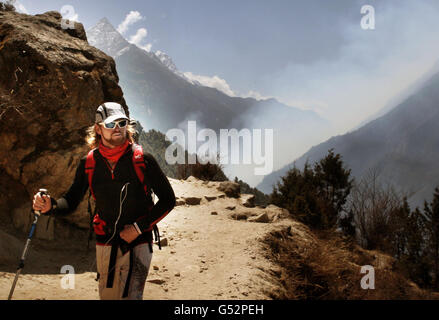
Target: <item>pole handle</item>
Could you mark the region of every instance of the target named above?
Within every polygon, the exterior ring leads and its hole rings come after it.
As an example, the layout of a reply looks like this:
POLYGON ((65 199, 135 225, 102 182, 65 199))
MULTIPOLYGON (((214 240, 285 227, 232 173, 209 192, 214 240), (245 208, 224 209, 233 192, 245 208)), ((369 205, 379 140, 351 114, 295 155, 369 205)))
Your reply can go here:
MULTIPOLYGON (((40 188, 38 193, 41 195, 39 196, 48 195, 48 190, 44 188, 40 188)), ((36 215, 39 216, 41 215, 41 212, 38 210, 33 210, 36 215)))

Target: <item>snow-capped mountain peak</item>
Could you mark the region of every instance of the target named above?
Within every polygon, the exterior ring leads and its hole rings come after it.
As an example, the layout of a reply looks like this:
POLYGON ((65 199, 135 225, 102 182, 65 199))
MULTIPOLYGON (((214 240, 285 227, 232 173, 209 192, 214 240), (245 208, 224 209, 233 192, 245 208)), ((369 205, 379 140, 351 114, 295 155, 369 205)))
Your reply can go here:
MULTIPOLYGON (((130 50, 134 45, 122 36, 112 25, 107 18, 102 18, 96 25, 87 31, 87 35, 88 41, 91 45, 96 47, 104 52, 108 55, 114 58, 121 56, 130 50)), ((178 70, 171 57, 164 52, 159 50, 155 52, 147 52, 146 50, 142 50, 144 54, 154 59, 178 76, 195 85, 202 85, 195 81, 191 80, 178 70)))
POLYGON ((163 52, 159 50, 154 53, 161 62, 164 65, 169 69, 174 72, 178 72, 177 68, 172 60, 170 56, 163 52))
POLYGON ((114 28, 107 18, 103 18, 93 27, 87 31, 87 38, 89 43, 103 51, 110 56, 114 57, 123 49, 130 45, 128 41, 114 28))

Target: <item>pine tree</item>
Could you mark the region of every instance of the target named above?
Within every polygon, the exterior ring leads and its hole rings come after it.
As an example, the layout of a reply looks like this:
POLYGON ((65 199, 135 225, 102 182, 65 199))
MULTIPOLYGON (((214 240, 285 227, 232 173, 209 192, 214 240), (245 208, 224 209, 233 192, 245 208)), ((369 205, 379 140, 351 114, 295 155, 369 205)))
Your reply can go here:
MULTIPOLYGON (((350 170, 344 169, 340 154, 335 155, 330 149, 328 155, 315 164, 313 169, 308 163, 305 163, 303 172, 296 168, 290 169, 273 190, 271 196, 271 202, 286 209, 300 221, 316 229, 328 229, 336 227, 336 223, 348 196, 352 185, 350 178, 350 170)), ((350 230, 351 233, 355 231, 350 230)))
MULTIPOLYGON (((397 260, 401 259, 403 255, 407 255, 408 239, 408 233, 410 214, 411 214, 409 205, 406 196, 403 199, 403 204, 398 208, 390 213, 389 221, 388 225, 390 226, 388 231, 390 238, 390 244, 391 248, 390 250, 397 260)), ((385 248, 379 248, 382 250, 385 248)))
POLYGON ((434 288, 439 290, 439 188, 435 188, 434 196, 432 201, 429 205, 426 201, 424 207, 424 214, 426 218, 426 227, 428 239, 428 244, 429 250, 433 264, 434 282, 434 288))
POLYGON ((426 221, 425 217, 417 207, 416 210, 410 214, 407 222, 406 235, 407 241, 406 262, 406 266, 409 271, 408 273, 411 279, 423 286, 429 286, 431 283, 430 268, 428 256, 427 245, 425 236, 426 226, 426 221))
POLYGON ((322 216, 323 228, 330 228, 335 226, 339 215, 342 211, 345 203, 352 187, 352 181, 350 177, 351 170, 343 168, 343 162, 340 154, 334 154, 333 149, 330 149, 327 156, 319 161, 314 168, 318 196, 320 199, 320 209, 322 216))

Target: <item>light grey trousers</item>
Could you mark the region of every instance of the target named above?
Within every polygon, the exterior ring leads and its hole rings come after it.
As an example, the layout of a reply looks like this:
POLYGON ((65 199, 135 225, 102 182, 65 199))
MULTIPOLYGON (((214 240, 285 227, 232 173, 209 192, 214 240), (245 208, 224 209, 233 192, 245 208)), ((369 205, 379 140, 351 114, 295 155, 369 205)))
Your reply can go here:
POLYGON ((116 262, 114 268, 114 279, 112 288, 107 288, 107 279, 109 271, 108 269, 111 251, 111 246, 96 245, 96 254, 97 270, 99 277, 99 295, 101 300, 120 300, 124 299, 131 300, 142 300, 146 280, 149 270, 152 257, 148 244, 138 244, 133 250, 134 257, 130 282, 129 284, 128 297, 123 298, 123 294, 130 267, 130 252, 123 254, 118 248, 116 262))

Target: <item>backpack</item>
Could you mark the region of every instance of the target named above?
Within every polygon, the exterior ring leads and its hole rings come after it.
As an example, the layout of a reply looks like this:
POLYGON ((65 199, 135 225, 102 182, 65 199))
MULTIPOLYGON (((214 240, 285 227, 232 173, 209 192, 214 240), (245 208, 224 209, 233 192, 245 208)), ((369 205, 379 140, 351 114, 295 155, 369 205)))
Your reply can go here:
MULTIPOLYGON (((89 235, 88 239, 87 248, 88 250, 90 241, 93 235, 93 219, 97 210, 92 211, 91 207, 90 198, 91 195, 96 200, 92 187, 92 180, 96 162, 95 163, 94 153, 97 149, 97 148, 90 150, 86 158, 85 169, 86 175, 88 176, 89 188, 90 192, 88 202, 88 211, 90 220, 89 229, 89 235)), ((132 161, 136 174, 144 189, 146 196, 148 193, 144 172, 146 169, 142 146, 137 144, 133 144, 132 147, 133 151, 132 156, 132 161)), ((159 245, 159 249, 161 250, 160 237, 159 231, 157 225, 154 225, 153 230, 154 236, 159 245)), ((152 247, 150 243, 150 249, 152 252, 152 247)))

